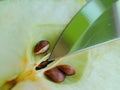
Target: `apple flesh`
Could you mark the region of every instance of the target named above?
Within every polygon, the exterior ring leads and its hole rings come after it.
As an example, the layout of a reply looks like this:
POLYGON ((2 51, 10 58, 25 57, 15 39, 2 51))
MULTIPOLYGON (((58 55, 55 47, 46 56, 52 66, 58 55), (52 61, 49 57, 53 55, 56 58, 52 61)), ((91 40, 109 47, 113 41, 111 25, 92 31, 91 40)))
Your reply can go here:
MULTIPOLYGON (((0 18, 0 65, 0 87, 5 84, 14 79, 17 79, 20 75, 21 77, 25 75, 24 73, 31 70, 35 70, 34 69, 35 64, 41 60, 43 56, 42 55, 36 56, 33 53, 33 49, 36 43, 40 41, 41 40, 48 40, 51 44, 51 46, 50 51, 59 35, 66 25, 81 7, 85 4, 84 0, 58 0, 19 0, 21 1, 15 0, 10 1, 4 0, 6 1, 0 1, 0 13, 1 11, 0 18)), ((21 80, 20 78, 17 82, 21 80)))
POLYGON ((29 79, 22 81, 15 86, 12 90, 51 90, 67 90, 65 89, 72 90, 119 90, 120 88, 119 84, 120 82, 120 60, 120 53, 119 55, 120 50, 119 45, 120 47, 120 38, 118 39, 112 40, 102 44, 98 45, 97 46, 88 48, 81 51, 81 50, 69 55, 59 59, 60 60, 57 60, 46 68, 42 70, 38 71, 36 80, 31 80, 29 79), (49 69, 62 64, 66 64, 71 66, 76 70, 76 74, 70 77, 69 76, 67 77, 66 78, 64 82, 58 84, 51 81, 44 77, 43 71, 49 70, 49 69))

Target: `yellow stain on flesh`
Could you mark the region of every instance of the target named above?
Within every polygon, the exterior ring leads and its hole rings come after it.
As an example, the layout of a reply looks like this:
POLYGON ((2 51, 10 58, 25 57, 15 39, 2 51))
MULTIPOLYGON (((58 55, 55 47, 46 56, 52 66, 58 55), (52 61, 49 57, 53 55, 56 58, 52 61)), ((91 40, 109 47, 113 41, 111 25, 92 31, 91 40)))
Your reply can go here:
POLYGON ((36 71, 34 70, 29 70, 25 72, 20 75, 16 80, 18 82, 28 79, 33 80, 33 81, 37 80, 36 73, 36 71))
POLYGON ((34 69, 26 70, 27 66, 29 62, 28 58, 24 58, 23 61, 23 63, 17 67, 18 69, 18 70, 22 68, 25 69, 20 73, 22 74, 20 74, 16 77, 11 80, 6 80, 2 87, 0 87, 0 90, 11 90, 11 88, 13 88, 16 84, 20 82, 28 79, 34 81, 39 80, 37 79, 38 77, 36 75, 36 71, 34 69))
POLYGON ((29 61, 27 57, 24 58, 23 66, 27 66, 27 65, 29 61))
POLYGON ((21 68, 23 73, 26 69, 29 62, 28 57, 27 59, 26 57, 22 59, 22 63, 17 66, 18 71, 20 69, 21 71, 21 68))
POLYGON ((0 86, 0 90, 10 90, 18 83, 22 81, 27 80, 37 81, 38 79, 36 75, 36 74, 35 70, 31 70, 27 71, 23 73, 18 77, 14 79, 9 81, 5 81, 4 85, 1 87, 0 86))
POLYGON ((11 90, 17 83, 15 79, 10 81, 5 81, 5 82, 1 88, 0 86, 0 90, 11 90))

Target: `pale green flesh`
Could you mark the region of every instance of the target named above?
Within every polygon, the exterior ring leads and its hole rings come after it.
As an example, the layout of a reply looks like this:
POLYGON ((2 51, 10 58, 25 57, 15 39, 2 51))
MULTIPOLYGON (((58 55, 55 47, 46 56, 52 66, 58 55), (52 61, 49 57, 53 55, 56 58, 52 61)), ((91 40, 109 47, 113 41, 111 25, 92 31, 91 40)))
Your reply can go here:
POLYGON ((0 1, 0 65, 0 86, 6 82, 16 77, 22 72, 26 69, 33 67, 33 65, 36 60, 40 60, 41 56, 38 57, 34 56, 33 51, 34 45, 39 41, 45 39, 51 42, 51 49, 60 33, 64 28, 65 26, 75 14, 81 7, 84 3, 84 0, 81 1, 81 2, 77 0, 52 0, 53 1, 47 0, 13 0, 9 1, 5 0, 6 1, 0 1), (25 65, 25 61, 27 59, 28 61, 25 65))
MULTIPOLYGON (((52 2, 48 0, 42 0, 38 4, 39 0, 34 1, 34 0, 28 1, 30 0, 23 0, 19 1, 15 0, 11 0, 13 1, 11 2, 4 1, 0 3, 0 12, 3 14, 0 14, 0 43, 1 41, 0 48, 1 46, 0 53, 0 63, 2 63, 0 66, 0 87, 6 80, 10 80, 16 77, 22 72, 26 69, 27 69, 31 68, 36 60, 41 60, 42 56, 41 55, 36 57, 32 52, 35 44, 40 40, 46 39, 50 41, 52 44, 50 49, 50 51, 61 31, 65 26, 71 18, 77 11, 81 6, 80 3, 76 2, 79 0, 65 0, 67 1, 61 0, 59 1, 55 0, 51 0, 54 2, 52 2), (25 58, 28 58, 28 62, 24 67, 23 63, 25 58), (46 7, 50 4, 49 9, 43 8, 43 6, 46 7), (56 14, 53 7, 57 7, 56 14), (68 13, 64 13, 65 9, 68 13), (64 7, 64 11, 62 7, 59 6, 64 6, 64 7), (32 5, 36 7, 33 9, 32 5), (17 8, 12 8, 12 7, 16 7, 17 8), (46 6, 46 2, 48 3, 46 6), (42 10, 45 12, 41 12, 42 10), (37 12, 39 11, 42 13, 37 12), (25 8, 22 7, 27 7, 25 8)), ((78 52, 60 59, 61 60, 57 61, 50 65, 46 68, 42 70, 38 71, 38 79, 37 81, 27 80, 19 82, 12 90, 119 90, 120 88, 119 84, 120 82, 120 53, 119 55, 120 49, 120 39, 117 39, 117 40, 106 43, 93 48, 94 47, 81 51, 83 52, 79 51, 78 52), (44 70, 46 70, 58 64, 66 64, 70 65, 74 67, 77 73, 73 76, 67 77, 64 82, 63 82, 59 84, 52 82, 46 78, 45 78, 43 74, 44 70)))
MULTIPOLYGON (((64 57, 54 63, 57 63, 52 66, 54 67, 55 65, 64 64, 70 65, 75 68, 76 72, 77 73, 73 76, 68 76, 65 80, 64 82, 58 84, 51 81, 45 78, 43 74, 41 74, 45 71, 39 71, 39 76, 38 74, 39 79, 36 81, 26 80, 22 82, 17 85, 12 90, 50 90, 67 90, 65 89, 72 90, 119 90, 120 88, 119 84, 120 82, 120 53, 119 55, 120 50, 119 45, 120 47, 120 39, 115 39, 117 40, 107 42, 107 43, 102 44, 95 47, 93 47, 80 51, 77 52, 68 56, 64 57)), ((48 68, 49 70, 49 67, 48 68)))
POLYGON ((53 82, 45 78, 43 74, 44 70, 43 71, 39 71, 38 77, 39 77, 38 81, 34 81, 28 80, 22 82, 17 85, 12 90, 50 90, 120 90, 120 85, 119 87, 120 79, 120 53, 119 55, 120 49, 120 39, 116 39, 115 41, 111 41, 97 46, 96 47, 92 47, 82 51, 78 51, 78 52, 60 59, 60 60, 55 62, 47 68, 45 70, 51 68, 51 66, 55 67, 53 66, 60 64, 68 64, 74 67, 76 71, 76 75, 69 77, 66 78, 65 81, 59 84, 53 82))

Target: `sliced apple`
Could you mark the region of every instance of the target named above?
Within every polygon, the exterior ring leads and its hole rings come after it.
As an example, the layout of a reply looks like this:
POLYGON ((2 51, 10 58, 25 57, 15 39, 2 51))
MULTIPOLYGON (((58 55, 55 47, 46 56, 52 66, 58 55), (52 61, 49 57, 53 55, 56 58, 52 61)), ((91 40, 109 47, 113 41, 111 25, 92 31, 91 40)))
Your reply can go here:
POLYGON ((12 90, 28 90, 26 89, 33 90, 67 90, 65 89, 72 90, 109 90, 107 89, 114 90, 119 90, 120 88, 119 84, 120 82, 120 53, 119 55, 120 50, 119 45, 120 47, 120 39, 115 39, 117 40, 112 40, 102 44, 82 50, 62 58, 54 62, 55 63, 48 66, 48 67, 42 70, 38 71, 37 78, 36 80, 26 80, 21 82, 15 86, 12 90), (46 78, 43 73, 47 70, 58 65, 61 65, 64 64, 70 65, 75 68, 76 72, 76 74, 72 76, 67 76, 64 82, 58 84, 51 81, 46 78))
POLYGON ((42 58, 42 55, 38 55, 40 56, 38 57, 33 54, 33 49, 35 44, 39 41, 45 39, 49 40, 50 43, 52 43, 51 46, 50 50, 51 50, 56 40, 60 33, 66 25, 81 7, 85 4, 85 0, 37 0, 13 0, 11 1, 5 0, 1 1, 0 2, 0 49, 0 75, 0 87, 4 84, 8 83, 12 80, 16 78, 26 71, 34 67, 34 64, 42 58))

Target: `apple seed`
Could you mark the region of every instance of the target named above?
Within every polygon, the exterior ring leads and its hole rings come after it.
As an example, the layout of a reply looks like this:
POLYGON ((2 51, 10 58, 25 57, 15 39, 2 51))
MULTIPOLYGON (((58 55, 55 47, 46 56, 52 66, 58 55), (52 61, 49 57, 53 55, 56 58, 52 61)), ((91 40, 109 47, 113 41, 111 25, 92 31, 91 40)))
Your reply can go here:
POLYGON ((53 69, 50 69, 44 72, 44 75, 49 79, 54 82, 58 83, 63 82, 65 78, 65 74, 61 72, 61 71, 56 68, 51 68, 53 69))
POLYGON ((38 42, 35 47, 34 50, 34 52, 36 55, 42 53, 46 52, 50 46, 50 45, 49 41, 45 40, 41 40, 43 41, 38 42))
POLYGON ((71 66, 67 65, 60 65, 56 67, 65 74, 65 75, 70 76, 75 74, 75 68, 74 70, 71 66))

